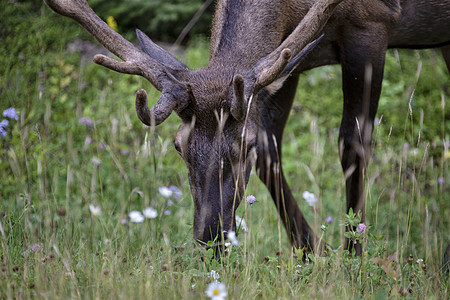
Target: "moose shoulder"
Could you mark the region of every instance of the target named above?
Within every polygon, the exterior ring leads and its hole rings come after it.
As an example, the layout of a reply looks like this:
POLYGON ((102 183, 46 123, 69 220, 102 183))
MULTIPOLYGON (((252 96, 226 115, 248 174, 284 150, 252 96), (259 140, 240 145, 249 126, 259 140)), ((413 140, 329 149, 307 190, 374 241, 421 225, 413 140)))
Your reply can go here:
MULTIPOLYGON (((340 161, 346 178, 347 209, 364 212, 363 180, 370 153, 372 126, 379 100, 386 50, 390 47, 424 48, 440 46, 448 65, 450 61, 450 35, 450 1, 422 0, 255 0, 242 1, 221 0, 217 3, 212 30, 209 65, 198 70, 191 70, 153 42, 144 33, 137 31, 142 50, 137 48, 107 26, 90 8, 85 0, 44 0, 57 13, 73 18, 104 46, 124 61, 119 61, 98 54, 94 61, 115 71, 146 77, 161 93, 161 97, 150 110, 147 106, 147 93, 140 89, 136 95, 136 108, 139 119, 150 126, 161 124, 174 110, 182 121, 174 142, 175 147, 186 163, 194 204, 194 239, 204 243, 215 239, 219 245, 228 232, 236 229, 234 214, 244 194, 252 165, 256 166, 257 173, 270 192, 293 246, 298 248, 307 247, 322 252, 324 248, 305 220, 286 182, 281 163, 282 135, 295 95, 299 74, 303 71, 323 65, 342 64, 344 107, 339 136, 340 161)), ((359 253, 360 245, 347 244, 359 253)))

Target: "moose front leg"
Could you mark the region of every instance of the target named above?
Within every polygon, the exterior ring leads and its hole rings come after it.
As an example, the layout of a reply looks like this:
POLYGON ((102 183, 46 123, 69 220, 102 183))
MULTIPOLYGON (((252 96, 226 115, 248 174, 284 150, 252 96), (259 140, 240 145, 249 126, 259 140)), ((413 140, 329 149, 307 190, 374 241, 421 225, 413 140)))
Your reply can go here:
POLYGON ((257 172, 259 177, 269 190, 292 245, 298 249, 305 248, 323 253, 325 244, 319 240, 305 219, 294 198, 284 176, 281 161, 281 149, 283 129, 287 120, 294 96, 298 80, 298 76, 291 76, 285 83, 283 87, 272 97, 266 96, 259 109, 261 122, 258 140, 258 149, 257 172))
MULTIPOLYGON (((361 213, 361 222, 365 222, 365 204, 364 179, 366 170, 370 157, 370 152, 374 118, 376 114, 381 88, 386 49, 387 47, 384 27, 374 25, 371 32, 363 32, 359 29, 348 30, 341 46, 341 57, 344 101, 343 112, 339 135, 339 146, 340 158, 346 182, 346 190, 347 212, 351 209, 356 213, 361 213)), ((356 255, 361 255, 362 250, 361 243, 353 244, 346 238, 344 248, 350 250, 355 249, 356 255)), ((347 231, 352 229, 347 227, 347 231)))

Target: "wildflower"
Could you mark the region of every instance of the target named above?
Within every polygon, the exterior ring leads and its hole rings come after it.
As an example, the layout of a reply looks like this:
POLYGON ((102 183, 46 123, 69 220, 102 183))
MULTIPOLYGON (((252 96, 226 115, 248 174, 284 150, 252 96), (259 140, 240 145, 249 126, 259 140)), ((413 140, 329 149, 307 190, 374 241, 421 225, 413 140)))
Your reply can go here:
POLYGON ((235 231, 230 231, 229 233, 228 231, 227 237, 230 241, 233 244, 231 245, 237 246, 239 245, 239 241, 237 239, 235 231))
POLYGON ((322 224, 321 226, 321 230, 324 231, 326 231, 327 228, 326 225, 322 224))
POLYGON ((182 194, 181 190, 177 187, 173 185, 172 185, 168 188, 172 193, 172 195, 171 196, 176 199, 177 199, 181 198, 182 194))
POLYGON ((445 179, 443 177, 439 177, 438 179, 438 183, 439 185, 443 185, 445 183, 445 179))
POLYGON ((243 228, 241 229, 245 232, 248 232, 248 228, 245 220, 242 218, 236 215, 235 217, 236 219, 236 223, 238 228, 243 228))
POLYGON ((416 263, 419 264, 423 262, 423 259, 417 259, 416 263))
POLYGON ((125 149, 121 149, 120 152, 123 156, 125 156, 129 154, 129 151, 125 149))
POLYGON ((208 277, 212 278, 213 280, 217 281, 220 277, 218 272, 214 270, 210 270, 212 271, 209 273, 208 272, 208 277))
POLYGON ((406 143, 403 144, 403 148, 407 150, 410 148, 410 144, 406 142, 406 143))
POLYGON ((131 222, 136 223, 142 223, 144 221, 144 217, 140 211, 131 211, 129 214, 130 220, 131 222))
POLYGON ((216 281, 214 281, 209 284, 205 292, 207 296, 213 300, 220 300, 225 299, 228 294, 226 288, 226 287, 223 283, 216 281))
POLYGON ((314 194, 307 191, 306 190, 303 194, 303 198, 305 199, 308 204, 308 205, 313 206, 316 204, 317 200, 317 199, 314 194))
POLYGON ((106 20, 109 27, 113 29, 114 31, 118 32, 118 26, 117 22, 113 16, 108 16, 106 20))
POLYGON ((43 249, 43 247, 39 244, 36 243, 31 246, 31 251, 34 252, 41 252, 43 249))
POLYGON ((163 187, 159 187, 159 193, 165 197, 171 197, 173 193, 170 189, 164 186, 163 187))
POLYGON ((93 216, 100 216, 102 212, 101 213, 101 209, 100 206, 95 206, 97 205, 90 204, 89 207, 90 211, 93 216))
POLYGON ((164 213, 166 215, 170 215, 171 213, 171 211, 169 210, 165 210, 164 213))
POLYGON ((326 219, 327 224, 328 223, 331 223, 333 220, 334 219, 330 216, 329 215, 326 219))
POLYGON ((167 202, 168 207, 169 206, 172 206, 173 205, 173 201, 169 199, 167 202))
POLYGON ((94 166, 99 167, 100 167, 102 162, 101 161, 100 159, 96 157, 92 157, 91 162, 94 166))
POLYGON ((99 143, 101 144, 98 144, 98 149, 103 150, 105 149, 105 145, 103 143, 99 143))
POLYGON ((93 140, 90 136, 86 136, 85 141, 84 145, 85 144, 86 145, 90 145, 91 144, 93 140))
POLYGON ((9 117, 7 118, 18 120, 18 115, 16 113, 15 108, 11 108, 13 107, 9 108, 3 111, 3 116, 5 117, 9 117))
POLYGON ((143 210, 143 214, 145 218, 153 219, 157 217, 158 213, 157 212, 154 208, 150 207, 148 207, 143 210))
POLYGON ((375 126, 376 125, 380 125, 381 123, 381 119, 379 118, 375 118, 374 121, 375 126))
MULTIPOLYGON (((162 186, 164 187, 159 187, 159 193, 165 197, 171 197, 175 199, 177 199, 181 198, 182 194, 181 190, 177 187, 172 185, 168 187, 162 186)), ((171 202, 172 204, 174 203, 172 202, 171 202)), ((169 206, 171 205, 170 203, 169 206)))
POLYGON ((83 123, 87 125, 85 126, 91 127, 93 122, 92 121, 91 119, 84 117, 82 117, 78 120, 80 124, 84 124, 83 123))
POLYGON ((9 121, 5 119, 0 122, 0 135, 2 136, 6 136, 7 133, 5 129, 8 125, 9 123, 9 121))
POLYGON ((246 199, 247 203, 251 204, 255 203, 256 199, 255 196, 251 195, 247 196, 246 199))
POLYGON ((126 224, 129 222, 125 219, 122 219, 121 222, 121 224, 125 225, 126 224))
POLYGON ((364 223, 360 223, 358 226, 356 231, 360 234, 365 232, 366 228, 366 225, 364 223))

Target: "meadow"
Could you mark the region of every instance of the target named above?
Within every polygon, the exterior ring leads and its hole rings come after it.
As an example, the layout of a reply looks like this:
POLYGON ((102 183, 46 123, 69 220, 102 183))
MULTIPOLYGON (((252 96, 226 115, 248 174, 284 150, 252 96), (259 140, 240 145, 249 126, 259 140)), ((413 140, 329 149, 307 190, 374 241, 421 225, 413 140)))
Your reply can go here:
MULTIPOLYGON (((271 198, 255 174, 251 176, 245 195, 255 196, 256 203, 243 202, 236 213, 246 221, 238 229, 239 246, 231 246, 228 255, 213 260, 213 254, 195 243, 192 236, 193 206, 185 164, 171 145, 180 121, 175 113, 159 127, 144 127, 135 114, 134 95, 139 88, 146 88, 153 105, 159 93, 143 78, 115 73, 93 63, 78 52, 70 52, 68 45, 75 40, 94 41, 73 22, 56 15, 43 5, 32 2, 2 1, 0 5, 0 114, 0 261, 0 299, 44 298, 49 299, 85 298, 112 299, 207 299, 206 289, 215 279, 225 285, 229 299, 290 299, 295 298, 382 299, 386 298, 449 299, 449 277, 443 274, 442 263, 445 249, 450 241, 450 151, 450 108, 450 76, 438 50, 392 50, 388 52, 382 94, 374 130, 373 152, 366 178, 366 230, 353 236, 363 241, 364 251, 362 257, 348 256, 343 249, 345 223, 358 223, 357 216, 346 215, 344 179, 338 157, 337 138, 342 107, 341 74, 339 66, 328 66, 309 71, 301 76, 295 103, 284 134, 283 166, 299 206, 316 233, 331 246, 327 257, 292 250, 271 198), (312 206, 302 197, 305 191, 313 192, 317 201, 312 206), (134 211, 142 212, 147 208, 145 218, 129 214, 134 211)), ((191 40, 180 58, 192 69, 208 64, 208 40, 202 36, 191 40)))

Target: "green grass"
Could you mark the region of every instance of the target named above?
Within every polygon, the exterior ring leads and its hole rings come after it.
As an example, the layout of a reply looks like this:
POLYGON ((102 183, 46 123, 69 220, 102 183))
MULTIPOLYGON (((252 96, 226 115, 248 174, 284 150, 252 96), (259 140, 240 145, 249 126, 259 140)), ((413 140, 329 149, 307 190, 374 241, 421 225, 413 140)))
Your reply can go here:
MULTIPOLYGON (((230 299, 274 298, 287 299, 300 297, 370 299, 396 297, 448 299, 448 279, 441 273, 442 257, 450 236, 449 159, 449 76, 442 59, 437 51, 390 51, 387 57, 386 74, 378 115, 382 122, 375 127, 373 153, 366 180, 367 200, 366 209, 368 230, 364 236, 364 255, 360 258, 346 257, 343 252, 345 212, 344 181, 337 154, 337 136, 342 106, 339 67, 335 66, 312 70, 302 76, 295 105, 284 135, 284 168, 296 198, 309 223, 337 251, 324 258, 310 255, 301 260, 301 253, 293 254, 271 198, 256 176, 251 176, 246 194, 256 195, 257 202, 251 206, 243 202, 237 213, 245 218, 250 232, 239 234, 240 246, 233 247, 229 255, 218 260, 192 242, 193 207, 185 165, 171 145, 180 120, 174 114, 162 125, 153 129, 142 126, 134 111, 134 93, 139 88, 147 88, 153 104, 158 95, 154 88, 141 78, 114 73, 66 51, 66 44, 76 37, 88 38, 73 22, 55 15, 43 7, 37 11, 28 4, 12 5, 2 1, 0 14, 5 23, 0 36, 0 111, 14 106, 20 115, 18 121, 11 120, 5 137, 0 137, 0 298, 97 298, 204 299, 207 286, 212 280, 207 274, 215 269, 227 288, 230 299), (139 224, 121 224, 131 210, 141 210, 149 205, 158 210, 158 217, 139 224), (184 194, 171 205, 158 191, 159 186, 177 185, 184 194), (305 190, 316 193, 319 200, 314 210, 301 197, 305 190), (91 216, 89 204, 101 205, 101 216, 91 216), (329 215, 334 219, 323 232, 320 228, 329 215), (81 117, 92 119, 92 127, 78 121, 81 117), (440 176, 445 180, 444 184, 437 183, 440 176), (397 252, 398 259, 388 257, 397 252)), ((188 47, 185 57, 186 64, 196 68, 206 64, 208 55, 207 41, 197 40, 188 47)))

